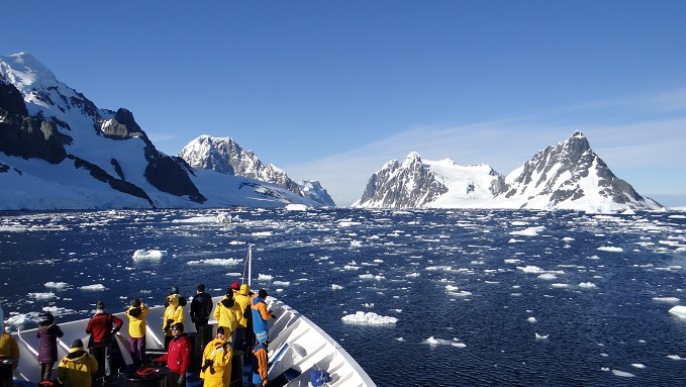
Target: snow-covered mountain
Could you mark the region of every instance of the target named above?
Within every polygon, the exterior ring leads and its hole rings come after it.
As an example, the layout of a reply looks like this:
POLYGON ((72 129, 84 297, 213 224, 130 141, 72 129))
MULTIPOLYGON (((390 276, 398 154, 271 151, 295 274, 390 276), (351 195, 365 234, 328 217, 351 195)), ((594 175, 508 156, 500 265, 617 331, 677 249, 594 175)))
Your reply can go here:
POLYGON ((521 167, 507 175, 505 188, 495 201, 499 203, 508 203, 510 208, 544 208, 582 210, 593 212, 603 212, 620 211, 628 209, 656 210, 664 207, 652 199, 639 195, 631 185, 615 176, 599 156, 593 152, 587 139, 581 132, 577 131, 568 139, 555 146, 550 146, 536 154, 521 167))
POLYGON ((422 160, 418 153, 412 151, 402 163, 395 160, 386 163, 380 171, 372 175, 360 200, 353 204, 354 207, 381 208, 413 208, 474 207, 500 193, 504 184, 504 178, 495 172, 490 166, 483 164, 471 166, 461 166, 448 159, 437 161, 422 160))
POLYGON ((360 200, 353 204, 354 207, 384 208, 489 208, 566 209, 593 212, 612 212, 633 209, 657 210, 663 207, 653 200, 639 195, 629 184, 615 176, 606 165, 591 149, 587 139, 581 132, 575 132, 570 138, 556 146, 551 146, 538 153, 522 167, 516 169, 504 178, 487 165, 460 166, 449 160, 437 161, 422 160, 416 152, 411 153, 402 164, 396 161, 389 162, 378 172, 372 175, 360 200))
POLYGON ((111 110, 99 108, 83 95, 58 80, 52 72, 26 52, 0 57, 0 209, 74 209, 250 206, 255 207, 280 207, 293 203, 314 206, 318 203, 275 185, 244 177, 230 176, 210 171, 194 171, 183 159, 166 155, 158 151, 135 120, 132 113, 125 109, 111 110))
POLYGON ((242 176, 275 184, 296 194, 312 200, 325 206, 335 206, 334 202, 318 182, 305 181, 299 184, 289 178, 285 172, 272 164, 263 164, 252 150, 243 150, 241 146, 229 137, 214 137, 202 135, 192 141, 183 148, 177 157, 184 159, 192 168, 211 170, 228 175, 242 176))

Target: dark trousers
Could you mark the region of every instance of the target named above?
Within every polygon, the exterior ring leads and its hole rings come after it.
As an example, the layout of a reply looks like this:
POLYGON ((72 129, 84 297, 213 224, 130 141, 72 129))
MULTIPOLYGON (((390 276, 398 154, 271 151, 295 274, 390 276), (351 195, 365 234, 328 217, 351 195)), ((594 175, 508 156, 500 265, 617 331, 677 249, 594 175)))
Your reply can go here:
POLYGON ((97 379, 112 375, 111 374, 111 354, 112 350, 111 346, 111 342, 107 342, 103 346, 90 348, 89 349, 90 354, 94 356, 98 362, 98 369, 93 376, 94 379, 97 379))
POLYGON ((183 375, 184 379, 182 383, 178 383, 178 381, 181 375, 180 374, 175 372, 171 372, 169 377, 167 381, 167 387, 184 387, 186 386, 185 375, 183 375))
POLYGON ((41 377, 43 381, 50 380, 51 380, 52 368, 53 370, 54 363, 40 363, 41 365, 41 377))

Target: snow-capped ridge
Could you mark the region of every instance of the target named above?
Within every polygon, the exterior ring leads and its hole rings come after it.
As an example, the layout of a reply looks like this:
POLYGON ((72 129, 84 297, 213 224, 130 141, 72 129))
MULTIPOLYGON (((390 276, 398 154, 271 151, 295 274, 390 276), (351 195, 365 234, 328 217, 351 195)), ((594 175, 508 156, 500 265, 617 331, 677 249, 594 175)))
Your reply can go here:
POLYGON ((663 208, 657 202, 639 195, 629 184, 615 176, 601 159, 592 151, 587 138, 581 131, 575 131, 570 137, 554 146, 549 146, 534 155, 530 161, 503 177, 487 164, 461 166, 448 159, 438 161, 422 160, 417 152, 411 152, 402 164, 394 160, 387 162, 380 171, 372 175, 360 200, 354 203, 353 207, 428 208, 500 208, 565 209, 595 212, 615 212, 630 209, 657 210, 663 208), (423 168, 416 168, 420 162, 423 168))
MULTIPOLYGON (((317 206, 316 202, 269 183, 245 177, 223 175, 215 172, 194 170, 181 158, 169 156, 159 152, 135 120, 133 113, 123 108, 112 110, 99 108, 83 95, 56 79, 54 74, 28 53, 21 53, 7 56, 0 56, 0 121, 3 126, 0 139, 0 209, 8 210, 97 209, 120 208, 181 208, 238 206, 259 207, 282 207, 291 203, 317 206)), ((279 170, 272 166, 271 171, 279 170)))

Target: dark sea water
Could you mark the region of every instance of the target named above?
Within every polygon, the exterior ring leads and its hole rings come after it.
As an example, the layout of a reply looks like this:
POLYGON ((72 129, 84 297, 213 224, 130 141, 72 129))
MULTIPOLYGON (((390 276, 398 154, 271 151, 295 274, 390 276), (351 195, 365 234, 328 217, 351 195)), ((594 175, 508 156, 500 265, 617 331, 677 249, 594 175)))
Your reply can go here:
POLYGON ((686 304, 686 216, 682 213, 645 213, 622 215, 596 215, 571 212, 491 211, 375 211, 344 209, 323 209, 302 211, 230 209, 223 212, 236 219, 230 225, 215 222, 220 210, 174 210, 43 213, 4 213, 0 219, 0 302, 11 324, 36 325, 31 321, 43 308, 55 312, 58 322, 89 317, 96 301, 103 300, 111 311, 123 311, 132 297, 143 297, 149 304, 161 304, 173 284, 180 287, 183 295, 192 296, 197 283, 205 282, 211 295, 220 295, 242 272, 248 243, 254 244, 253 288, 264 287, 273 295, 303 313, 339 342, 380 386, 526 385, 531 386, 665 386, 686 384, 686 322, 667 312, 675 305, 686 304), (346 324, 340 318, 359 311, 397 318, 397 324, 382 326, 346 324), (167 251, 161 259, 132 259, 138 249, 167 251))

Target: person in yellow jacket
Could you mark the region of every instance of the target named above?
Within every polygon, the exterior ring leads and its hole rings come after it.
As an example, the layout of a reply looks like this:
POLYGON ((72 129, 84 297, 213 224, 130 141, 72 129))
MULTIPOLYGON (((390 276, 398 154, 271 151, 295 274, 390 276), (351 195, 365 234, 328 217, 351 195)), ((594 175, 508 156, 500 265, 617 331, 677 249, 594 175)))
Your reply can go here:
POLYGON ((146 348, 147 316, 149 312, 148 306, 143 303, 141 299, 135 299, 131 301, 130 306, 126 313, 129 320, 129 326, 128 330, 130 339, 130 350, 133 361, 138 364, 142 363, 145 358, 146 348))
POLYGON ((18 361, 12 365, 15 369, 17 367, 20 354, 18 345, 15 339, 8 333, 4 332, 4 325, 3 327, 3 331, 0 332, 0 357, 10 357, 15 359, 18 361))
POLYGON ((225 297, 217 303, 214 312, 214 317, 218 323, 218 326, 224 327, 226 338, 230 338, 236 328, 241 317, 242 317, 239 305, 235 303, 233 296, 233 292, 231 288, 228 288, 225 297))
POLYGON ((203 381, 203 387, 228 387, 230 383, 232 352, 231 347, 227 342, 227 337, 225 333, 224 327, 220 326, 217 330, 216 336, 214 340, 207 344, 203 352, 201 367, 200 377, 203 381))
POLYGON ((163 329, 165 333, 165 349, 167 349, 169 344, 173 337, 172 335, 171 328, 174 323, 184 323, 185 319, 185 312, 182 307, 179 303, 179 294, 171 294, 167 296, 167 301, 169 305, 165 309, 163 317, 163 329))
POLYGON ((249 321, 249 317, 251 317, 250 304, 250 287, 246 284, 242 284, 239 291, 234 294, 234 300, 237 305, 239 305, 240 312, 240 316, 235 333, 233 341, 233 346, 234 352, 248 354, 250 346, 250 341, 248 337, 248 332, 252 335, 252 328, 248 326, 249 321))
POLYGON ((57 374, 58 380, 66 387, 91 387, 92 383, 92 377, 96 372, 98 368, 98 363, 95 357, 84 350, 82 340, 75 339, 70 349, 70 353, 63 358, 58 365, 57 374))

